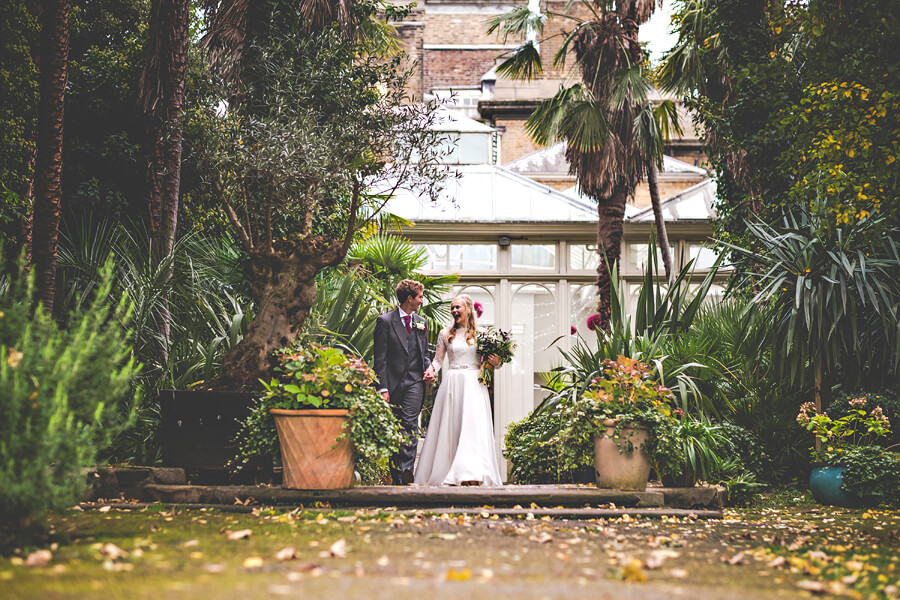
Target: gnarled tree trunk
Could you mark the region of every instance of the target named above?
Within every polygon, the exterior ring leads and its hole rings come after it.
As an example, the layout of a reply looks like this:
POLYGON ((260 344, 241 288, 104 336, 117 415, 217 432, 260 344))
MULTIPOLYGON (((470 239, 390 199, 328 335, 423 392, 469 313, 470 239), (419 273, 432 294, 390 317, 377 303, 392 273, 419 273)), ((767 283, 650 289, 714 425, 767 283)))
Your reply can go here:
POLYGON ((338 263, 346 252, 339 243, 320 236, 303 242, 292 240, 277 240, 269 251, 263 248, 250 252, 250 274, 254 302, 257 307, 257 314, 243 339, 224 356, 222 376, 204 386, 214 389, 260 389, 259 379, 267 380, 271 377, 272 353, 290 344, 299 334, 314 302, 316 294, 315 276, 325 266, 338 263))

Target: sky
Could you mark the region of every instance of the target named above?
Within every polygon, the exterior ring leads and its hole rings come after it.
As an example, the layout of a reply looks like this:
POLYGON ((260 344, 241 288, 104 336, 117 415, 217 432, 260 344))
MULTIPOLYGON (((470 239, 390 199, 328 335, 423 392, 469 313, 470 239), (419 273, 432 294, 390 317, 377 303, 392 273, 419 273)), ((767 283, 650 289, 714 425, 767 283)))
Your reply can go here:
POLYGON ((639 37, 642 42, 648 42, 651 55, 651 61, 656 62, 662 57, 663 53, 672 47, 677 40, 677 36, 669 33, 671 13, 672 9, 671 5, 672 0, 664 2, 662 8, 657 9, 649 21, 641 26, 639 30, 639 37))

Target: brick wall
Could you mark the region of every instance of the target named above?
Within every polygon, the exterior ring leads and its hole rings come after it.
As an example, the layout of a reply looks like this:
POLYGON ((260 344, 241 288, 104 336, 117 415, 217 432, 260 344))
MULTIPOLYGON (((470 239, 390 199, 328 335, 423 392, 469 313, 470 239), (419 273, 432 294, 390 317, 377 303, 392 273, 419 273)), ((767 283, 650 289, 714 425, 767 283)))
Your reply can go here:
POLYGON ((443 50, 425 49, 424 54, 424 81, 423 86, 426 93, 435 88, 444 88, 454 86, 464 86, 468 87, 480 85, 482 76, 496 65, 497 50, 461 50, 451 49, 443 50))
POLYGON ((496 117, 493 122, 493 127, 500 127, 504 128, 500 138, 501 150, 501 162, 505 164, 541 148, 533 142, 524 128, 525 119, 515 118, 510 119, 501 117, 496 117))
MULTIPOLYGON (((399 36, 403 41, 406 57, 402 68, 411 68, 413 72, 407 87, 407 92, 413 102, 421 102, 424 92, 428 90, 424 86, 424 69, 425 59, 423 46, 425 30, 424 23, 410 20, 395 25, 399 36)), ((412 18, 421 15, 411 15, 412 18)))

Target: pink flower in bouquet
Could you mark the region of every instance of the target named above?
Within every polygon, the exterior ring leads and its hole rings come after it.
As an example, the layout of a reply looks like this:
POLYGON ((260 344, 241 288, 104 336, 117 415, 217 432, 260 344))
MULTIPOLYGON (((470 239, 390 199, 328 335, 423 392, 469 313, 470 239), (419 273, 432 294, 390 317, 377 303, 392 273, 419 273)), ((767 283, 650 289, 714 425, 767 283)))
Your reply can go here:
POLYGON ((478 302, 474 302, 473 307, 477 317, 480 318, 483 314, 484 310, 482 304, 478 302))
POLYGON ((596 331, 600 325, 601 317, 600 315, 595 313, 588 317, 587 321, 587 325, 588 329, 592 331, 596 331))
POLYGON ((570 327, 570 333, 571 335, 575 335, 577 334, 577 330, 575 326, 573 325, 571 326, 570 327))

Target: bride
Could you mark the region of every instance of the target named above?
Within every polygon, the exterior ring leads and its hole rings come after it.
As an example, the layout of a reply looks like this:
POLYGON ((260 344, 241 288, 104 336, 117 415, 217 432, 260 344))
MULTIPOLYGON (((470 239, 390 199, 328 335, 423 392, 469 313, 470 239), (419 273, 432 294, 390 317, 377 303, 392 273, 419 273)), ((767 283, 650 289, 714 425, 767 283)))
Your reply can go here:
MULTIPOLYGON (((502 486, 494 445, 493 425, 487 388, 478 381, 479 362, 476 350, 476 326, 472 299, 466 295, 459 295, 452 301, 450 309, 454 323, 439 333, 435 357, 428 370, 433 375, 441 368, 446 353, 449 359, 449 366, 438 391, 414 479, 415 484, 438 485, 479 485, 502 486)), ((500 365, 497 357, 493 356, 488 359, 495 367, 500 365)))

